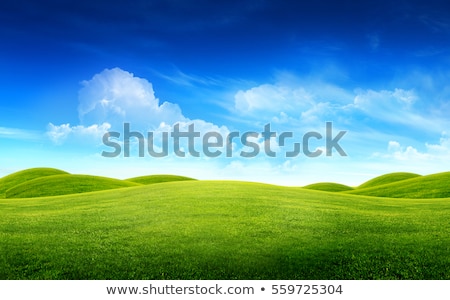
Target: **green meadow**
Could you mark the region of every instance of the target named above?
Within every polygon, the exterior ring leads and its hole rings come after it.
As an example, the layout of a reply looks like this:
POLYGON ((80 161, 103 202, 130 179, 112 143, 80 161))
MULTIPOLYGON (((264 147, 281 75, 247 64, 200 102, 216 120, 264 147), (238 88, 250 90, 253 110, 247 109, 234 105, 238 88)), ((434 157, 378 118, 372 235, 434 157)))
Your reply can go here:
POLYGON ((304 187, 288 187, 236 181, 207 181, 172 175, 154 175, 121 180, 95 176, 69 174, 63 171, 45 168, 25 170, 0 178, 0 279, 322 279, 450 279, 450 172, 424 176, 408 173, 391 173, 373 179, 356 188, 333 183, 319 183, 304 187))

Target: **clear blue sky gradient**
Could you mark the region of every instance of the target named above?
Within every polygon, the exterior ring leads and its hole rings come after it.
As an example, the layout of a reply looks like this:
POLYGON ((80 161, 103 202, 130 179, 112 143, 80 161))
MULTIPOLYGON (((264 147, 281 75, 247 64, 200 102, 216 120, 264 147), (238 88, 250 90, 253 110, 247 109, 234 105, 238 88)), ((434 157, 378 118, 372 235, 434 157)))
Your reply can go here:
MULTIPOLYGON (((450 170, 450 5, 445 1, 208 1, 204 0, 184 1, 17 1, 0 1, 0 176, 25 168, 45 165, 75 172, 124 177, 167 172, 204 178, 251 180, 293 185, 322 181, 356 184, 379 174, 395 171, 409 171, 424 174, 450 170), (171 107, 149 111, 147 125, 135 112, 146 113, 134 100, 120 104, 131 121, 136 120, 136 130, 156 129, 162 121, 171 126, 178 118, 200 122, 206 129, 219 128, 224 130, 261 131, 269 121, 277 131, 293 131, 300 135, 309 130, 324 130, 326 121, 332 121, 338 130, 348 131, 342 141, 348 156, 315 159, 302 157, 272 159, 262 156, 252 159, 230 158, 128 158, 105 159, 101 157, 101 136, 92 136, 89 126, 100 126, 105 122, 116 130, 121 122, 110 112, 103 116, 79 113, 82 103, 94 103, 93 95, 102 96, 93 76, 102 81, 110 70, 116 70, 115 80, 127 78, 136 84, 146 82, 144 90, 154 93, 160 106, 165 102, 171 107), (69 138, 56 138, 51 132, 67 124, 70 132, 69 138)), ((131 92, 124 88, 125 98, 131 92)))

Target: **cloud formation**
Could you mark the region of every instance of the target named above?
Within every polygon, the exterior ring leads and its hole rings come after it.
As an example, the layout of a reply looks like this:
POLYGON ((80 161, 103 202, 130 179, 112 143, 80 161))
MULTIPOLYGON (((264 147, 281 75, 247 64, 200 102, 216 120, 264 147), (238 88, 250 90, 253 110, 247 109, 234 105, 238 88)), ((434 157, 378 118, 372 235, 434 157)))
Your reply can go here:
POLYGON ((381 131, 388 126, 393 126, 417 129, 438 134, 450 125, 448 118, 439 112, 446 109, 447 102, 443 102, 440 111, 432 107, 424 98, 423 94, 411 89, 396 88, 389 90, 362 89, 358 88, 353 89, 341 87, 318 80, 293 78, 285 78, 274 84, 263 84, 244 90, 240 90, 234 94, 234 112, 247 118, 245 120, 259 120, 263 119, 277 123, 309 125, 332 120, 336 123, 344 124, 352 128, 361 127, 361 121, 364 126, 375 128, 381 131))
POLYGON ((131 73, 118 68, 106 69, 95 75, 89 80, 82 82, 83 86, 79 92, 79 101, 78 112, 81 124, 77 125, 63 124, 59 125, 49 124, 47 128, 47 136, 54 143, 60 145, 67 141, 69 137, 77 138, 84 137, 91 139, 95 138, 97 143, 101 143, 103 134, 111 130, 121 132, 124 127, 124 123, 130 123, 130 128, 134 131, 138 131, 144 134, 149 131, 154 132, 156 137, 160 136, 162 131, 171 132, 175 123, 179 124, 181 131, 186 131, 189 124, 194 124, 195 130, 203 134, 208 131, 218 132, 225 136, 229 130, 224 126, 219 126, 201 119, 192 120, 184 116, 180 107, 176 104, 168 102, 161 103, 155 96, 152 84, 144 78, 136 77, 131 73))
POLYGON ((0 138, 16 139, 23 140, 37 140, 41 139, 42 136, 38 132, 30 130, 19 129, 15 128, 0 127, 0 138))
POLYGON ((305 91, 303 87, 293 88, 287 86, 267 84, 264 84, 245 91, 239 90, 235 96, 235 105, 236 109, 245 114, 252 112, 264 111, 279 112, 291 111, 296 108, 312 106, 313 102, 312 95, 305 91))
POLYGON ((105 122, 109 123, 114 127, 125 122, 129 122, 150 128, 159 126, 160 122, 171 123, 178 121, 182 121, 186 119, 183 115, 178 105, 168 102, 161 103, 155 96, 152 84, 145 79, 137 77, 130 73, 119 68, 107 69, 96 75, 90 80, 82 82, 83 86, 79 93, 79 105, 78 109, 80 120, 82 124, 101 124, 105 122))
POLYGON ((321 82, 307 83, 302 85, 295 82, 282 82, 275 84, 264 84, 245 90, 239 90, 234 97, 234 109, 238 114, 259 119, 264 118, 275 123, 300 122, 309 122, 321 120, 326 116, 335 114, 336 109, 341 109, 352 100, 351 94, 339 87, 321 82))
POLYGON ((47 135, 50 140, 56 144, 61 144, 66 141, 70 137, 78 137, 80 136, 94 138, 98 139, 100 141, 103 134, 107 132, 112 126, 108 123, 104 123, 100 125, 96 124, 91 125, 86 127, 81 125, 71 126, 69 123, 60 125, 55 125, 50 123, 47 128, 47 135))
POLYGON ((441 161, 446 161, 450 160, 450 138, 445 131, 443 132, 438 144, 425 143, 425 151, 420 151, 414 147, 410 146, 403 147, 399 142, 395 141, 389 141, 388 146, 388 154, 382 156, 388 158, 393 158, 397 160, 404 161, 430 161, 434 160, 441 161))
POLYGON ((178 105, 168 102, 161 103, 155 96, 152 84, 145 79, 137 77, 131 73, 118 68, 104 70, 96 75, 91 79, 82 82, 83 87, 79 90, 79 101, 78 112, 81 124, 77 125, 63 124, 59 125, 49 124, 47 130, 47 137, 56 144, 62 144, 70 137, 87 137, 96 138, 100 142, 103 134, 109 130, 120 130, 125 122, 131 123, 136 130, 146 131, 151 129, 158 128, 163 124, 170 124, 189 120, 182 113, 178 105))

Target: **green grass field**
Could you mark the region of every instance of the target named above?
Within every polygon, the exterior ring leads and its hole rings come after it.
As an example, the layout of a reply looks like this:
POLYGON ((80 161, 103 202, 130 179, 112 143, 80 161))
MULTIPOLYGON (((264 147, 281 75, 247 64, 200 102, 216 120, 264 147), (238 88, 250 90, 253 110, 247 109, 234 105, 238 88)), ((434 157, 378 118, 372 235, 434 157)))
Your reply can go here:
MULTIPOLYGON (((100 191, 54 196, 27 198, 0 199, 0 279, 450 279, 450 198, 421 198, 403 194, 402 198, 382 197, 348 194, 354 191, 334 192, 233 181, 171 180, 160 183, 123 187, 100 191)), ((428 189, 435 185, 436 195, 442 195, 448 187, 448 173, 406 179, 402 181, 425 179, 423 188, 428 189)), ((388 187, 392 182, 379 185, 383 191, 389 190, 392 195, 397 188, 388 187)), ((417 188, 418 196, 423 192, 417 188)))

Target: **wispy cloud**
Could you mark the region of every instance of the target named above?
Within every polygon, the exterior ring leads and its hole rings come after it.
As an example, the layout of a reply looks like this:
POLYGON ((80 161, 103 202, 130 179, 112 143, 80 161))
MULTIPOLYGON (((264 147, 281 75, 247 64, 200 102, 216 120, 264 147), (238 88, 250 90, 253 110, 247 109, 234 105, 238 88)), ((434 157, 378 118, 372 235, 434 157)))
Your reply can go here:
POLYGON ((193 74, 187 74, 178 69, 176 69, 174 73, 169 75, 155 70, 151 70, 155 75, 163 79, 178 85, 189 87, 194 87, 199 85, 210 86, 216 86, 223 85, 223 79, 216 78, 209 76, 201 76, 193 74))
POLYGON ((433 15, 427 14, 423 15, 422 14, 419 18, 420 21, 434 32, 443 32, 449 34, 450 34, 450 23, 447 19, 436 14, 433 15))
POLYGON ((383 90, 377 91, 373 90, 359 91, 355 97, 352 106, 375 120, 379 120, 391 124, 397 124, 407 126, 412 129, 414 128, 426 131, 440 132, 448 126, 448 120, 436 117, 430 118, 429 112, 415 107, 423 107, 423 101, 414 90, 406 90, 399 88, 392 90, 383 90), (421 101, 421 105, 415 105, 421 101))
POLYGON ((39 140, 43 139, 44 135, 40 132, 32 130, 27 130, 14 128, 0 127, 0 138, 14 139, 21 140, 39 140))
MULTIPOLYGON (((246 120, 251 119, 255 120, 262 119, 283 123, 300 124, 309 124, 331 120, 349 125, 354 129, 360 127, 373 126, 374 129, 382 130, 388 126, 401 126, 405 128, 417 129, 427 132, 438 134, 450 125, 448 118, 440 112, 449 105, 444 101, 439 109, 433 106, 437 101, 428 102, 424 97, 424 92, 418 93, 415 89, 395 88, 391 90, 359 89, 342 88, 336 85, 319 80, 302 80, 298 79, 263 84, 244 90, 237 91, 234 96, 234 114, 246 116, 246 120), (358 125, 359 121, 364 123, 358 125)), ((428 84, 436 86, 435 81, 428 84)))
POLYGON ((349 103, 353 100, 354 94, 338 86, 318 80, 303 80, 296 78, 290 78, 286 75, 281 81, 273 84, 269 83, 259 85, 246 90, 238 90, 234 96, 234 113, 256 119, 264 118, 271 121, 284 123, 288 122, 301 123, 308 123, 322 121, 327 118, 343 113, 349 103))

